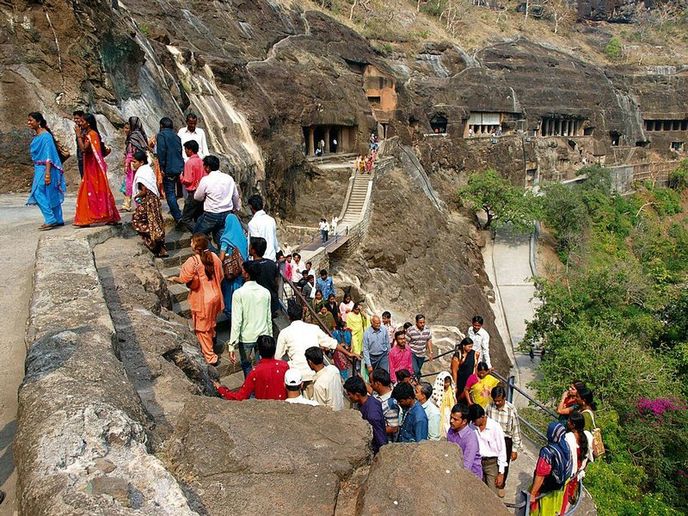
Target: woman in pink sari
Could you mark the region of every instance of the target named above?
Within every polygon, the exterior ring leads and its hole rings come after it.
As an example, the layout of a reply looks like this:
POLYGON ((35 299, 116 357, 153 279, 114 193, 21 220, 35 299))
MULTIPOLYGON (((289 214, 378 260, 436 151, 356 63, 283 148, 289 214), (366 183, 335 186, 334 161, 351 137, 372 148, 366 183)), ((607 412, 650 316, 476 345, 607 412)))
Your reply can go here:
POLYGON ((81 129, 76 127, 77 143, 83 155, 83 176, 77 196, 74 225, 84 227, 94 224, 116 224, 121 220, 107 177, 107 166, 103 158, 103 147, 102 140, 98 131, 95 117, 91 114, 86 114, 83 120, 84 127, 86 134, 82 136, 81 129))

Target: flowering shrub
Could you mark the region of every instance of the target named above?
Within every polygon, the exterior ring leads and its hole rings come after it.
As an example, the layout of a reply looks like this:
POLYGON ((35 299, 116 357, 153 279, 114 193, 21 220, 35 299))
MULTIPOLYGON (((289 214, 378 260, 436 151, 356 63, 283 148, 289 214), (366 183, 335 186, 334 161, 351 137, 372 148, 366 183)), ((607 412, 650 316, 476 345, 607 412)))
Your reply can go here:
POLYGON ((644 398, 640 398, 637 403, 637 408, 640 413, 645 415, 649 415, 651 414, 657 417, 661 417, 668 411, 686 410, 686 407, 671 399, 667 398, 658 398, 654 399, 644 398))

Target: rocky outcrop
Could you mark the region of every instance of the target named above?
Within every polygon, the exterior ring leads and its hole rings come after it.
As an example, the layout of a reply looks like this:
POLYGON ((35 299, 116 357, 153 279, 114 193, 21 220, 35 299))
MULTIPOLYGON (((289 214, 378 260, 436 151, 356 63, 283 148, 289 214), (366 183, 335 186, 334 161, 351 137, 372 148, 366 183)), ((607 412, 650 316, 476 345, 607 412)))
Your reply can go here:
POLYGON ((351 477, 356 469, 367 464, 370 454, 371 429, 356 410, 334 412, 326 408, 287 404, 283 402, 251 400, 236 402, 205 398, 185 405, 180 421, 167 445, 163 455, 177 477, 184 479, 197 496, 197 504, 210 514, 332 514, 337 504, 341 483, 351 477))
POLYGON ((424 442, 420 444, 396 444, 384 446, 372 464, 368 478, 358 497, 358 514, 365 515, 387 514, 392 515, 419 514, 448 515, 452 514, 481 515, 505 515, 509 513, 504 506, 478 478, 464 469, 461 451, 457 445, 445 442, 424 442), (424 472, 422 476, 418 475, 419 470, 424 472))
POLYGON ((94 265, 89 238, 111 234, 109 227, 74 237, 53 236, 45 237, 39 242, 36 261, 35 290, 31 305, 27 341, 26 375, 19 391, 18 431, 15 439, 14 454, 17 469, 20 506, 23 514, 128 514, 136 510, 151 514, 191 514, 180 486, 159 460, 147 451, 147 417, 137 395, 113 351, 115 332, 94 265))
POLYGON ((196 337, 189 328, 188 321, 171 312, 167 283, 155 267, 152 256, 143 246, 137 235, 126 238, 111 239, 95 247, 94 252, 99 276, 117 337, 114 349, 141 401, 149 420, 148 426, 153 452, 157 450, 173 431, 184 405, 196 396, 204 394, 217 396, 208 376, 208 369, 200 353, 196 337), (182 370, 178 365, 184 364, 182 370))

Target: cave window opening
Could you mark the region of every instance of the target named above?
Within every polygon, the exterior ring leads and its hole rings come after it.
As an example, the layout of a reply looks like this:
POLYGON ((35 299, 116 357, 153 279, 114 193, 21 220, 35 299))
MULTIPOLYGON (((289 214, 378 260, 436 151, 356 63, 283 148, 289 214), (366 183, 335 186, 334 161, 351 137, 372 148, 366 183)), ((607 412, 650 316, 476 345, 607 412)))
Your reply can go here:
POLYGON ((470 115, 466 124, 466 130, 465 137, 472 138, 472 137, 489 136, 500 136, 503 134, 502 123, 502 114, 493 112, 472 112, 470 115))
POLYGON ((688 131, 688 119, 675 119, 655 120, 651 119, 644 121, 644 126, 646 131, 654 132, 663 131, 688 131))
POLYGON ((619 146, 621 137, 621 133, 620 133, 616 131, 610 131, 611 145, 614 146, 619 146))
MULTIPOLYGON (((580 136, 582 124, 580 119, 565 119, 565 118, 550 116, 552 117, 543 117, 541 121, 541 135, 545 137, 550 136, 580 136)), ((585 134, 585 128, 582 133, 585 134)))
POLYGON ((430 122, 431 129, 434 134, 443 134, 447 132, 448 119, 443 115, 437 114, 433 116, 430 122))
POLYGON ((594 131, 594 128, 592 127, 585 127, 583 131, 584 136, 592 136, 594 131))
POLYGON ((371 107, 378 108, 381 106, 381 97, 379 96, 370 96, 368 97, 367 97, 371 107))
POLYGON ((636 141, 635 146, 638 147, 647 147, 650 145, 650 141, 640 140, 638 141, 636 141))
POLYGON ((685 145, 685 142, 679 141, 673 141, 675 142, 671 142, 671 149, 675 151, 679 151, 679 152, 683 150, 685 145))

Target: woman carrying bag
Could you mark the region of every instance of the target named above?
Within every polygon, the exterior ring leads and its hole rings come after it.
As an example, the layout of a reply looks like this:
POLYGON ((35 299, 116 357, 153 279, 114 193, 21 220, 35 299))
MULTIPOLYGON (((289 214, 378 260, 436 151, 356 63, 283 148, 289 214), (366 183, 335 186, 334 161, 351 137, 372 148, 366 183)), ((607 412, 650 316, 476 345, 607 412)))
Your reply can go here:
POLYGON ((221 285, 223 274, 222 263, 218 257, 208 249, 208 239, 206 235, 199 233, 192 236, 191 245, 194 254, 182 265, 179 276, 172 276, 167 279, 173 282, 187 284, 190 290, 188 299, 191 310, 194 331, 198 339, 204 359, 210 365, 217 366, 221 358, 213 351, 213 342, 216 335, 216 323, 217 317, 224 307, 221 285))

